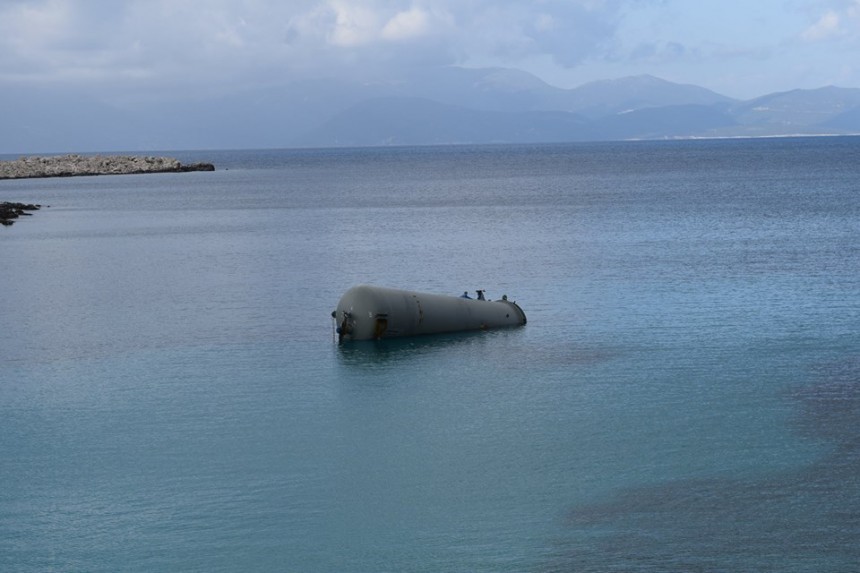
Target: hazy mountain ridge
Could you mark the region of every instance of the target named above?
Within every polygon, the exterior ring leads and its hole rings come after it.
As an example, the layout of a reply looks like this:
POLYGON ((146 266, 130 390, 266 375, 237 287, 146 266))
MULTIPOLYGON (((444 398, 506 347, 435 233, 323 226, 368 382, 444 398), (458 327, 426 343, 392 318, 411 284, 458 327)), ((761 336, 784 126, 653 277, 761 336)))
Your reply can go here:
POLYGON ((831 85, 813 90, 799 90, 769 94, 738 105, 733 108, 733 114, 740 124, 780 126, 815 126, 824 124, 846 112, 860 107, 860 89, 837 88, 831 85))
POLYGON ((134 103, 101 102, 81 94, 71 97, 44 89, 29 93, 20 88, 0 91, 0 106, 12 111, 0 133, 0 154, 82 151, 400 145, 460 143, 498 143, 759 136, 860 134, 860 89, 829 86, 811 90, 792 90, 739 101, 695 85, 678 84, 646 75, 591 82, 572 89, 557 88, 524 71, 505 69, 438 68, 398 78, 359 82, 345 78, 296 81, 195 100, 134 103))
POLYGON ((568 141, 572 134, 583 136, 587 120, 575 114, 556 111, 538 111, 506 112, 490 110, 477 110, 415 97, 391 97, 366 100, 339 114, 302 137, 299 142, 309 146, 415 145, 427 144, 488 143, 503 143, 512 142, 531 143, 568 141))
POLYGON ((664 107, 675 105, 716 105, 730 103, 734 100, 701 87, 687 84, 677 84, 648 75, 642 75, 609 80, 604 80, 588 83, 568 91, 569 110, 585 115, 593 119, 604 118, 608 116, 647 108, 664 107))
POLYGON ((528 82, 499 81, 525 73, 508 74, 506 70, 460 70, 462 75, 473 74, 472 86, 461 84, 461 100, 472 105, 452 106, 447 115, 439 108, 422 119, 422 114, 439 90, 428 89, 425 98, 414 98, 407 89, 400 89, 411 96, 386 98, 384 107, 392 113, 383 119, 379 114, 367 114, 367 101, 340 112, 320 127, 309 131, 296 139, 295 144, 317 146, 338 145, 348 141, 350 145, 387 145, 395 142, 458 143, 531 142, 542 136, 546 142, 567 141, 806 135, 836 135, 860 133, 860 89, 827 87, 770 94, 746 101, 735 100, 698 86, 677 84, 648 75, 593 82, 570 90, 555 88, 540 81, 528 82), (391 125, 393 130, 386 134, 378 133, 380 126, 373 122, 391 125), (534 130, 524 133, 522 123, 534 120, 534 130), (501 125, 489 124, 488 111, 494 111, 493 120, 501 125), (547 116, 529 115, 537 112, 552 113, 547 116), (421 137, 423 126, 432 131, 421 137), (448 131, 439 131, 442 124, 449 125, 448 131), (491 101, 491 105, 481 105, 484 98, 491 101), (409 139, 401 137, 408 127, 409 139), (521 109, 511 104, 517 98, 521 109), (414 108, 407 112, 410 99, 414 108))

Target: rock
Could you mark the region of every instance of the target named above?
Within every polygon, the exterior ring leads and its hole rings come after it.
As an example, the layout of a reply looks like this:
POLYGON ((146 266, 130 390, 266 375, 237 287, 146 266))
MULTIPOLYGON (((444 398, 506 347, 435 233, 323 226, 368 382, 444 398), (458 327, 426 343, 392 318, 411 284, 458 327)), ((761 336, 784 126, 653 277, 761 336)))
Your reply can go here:
POLYGON ((201 162, 185 165, 181 165, 179 170, 183 172, 200 171, 215 171, 215 166, 211 163, 207 163, 201 162))
POLYGON ((129 174, 204 171, 215 171, 215 166, 210 163, 196 163, 183 166, 177 159, 168 157, 104 155, 84 156, 76 154, 69 155, 44 157, 25 157, 12 161, 0 161, 0 179, 60 177, 114 174, 129 174))
POLYGON ((23 215, 30 215, 32 214, 25 211, 32 211, 40 209, 41 205, 28 204, 8 202, 0 202, 0 225, 9 226, 13 224, 15 219, 23 215))

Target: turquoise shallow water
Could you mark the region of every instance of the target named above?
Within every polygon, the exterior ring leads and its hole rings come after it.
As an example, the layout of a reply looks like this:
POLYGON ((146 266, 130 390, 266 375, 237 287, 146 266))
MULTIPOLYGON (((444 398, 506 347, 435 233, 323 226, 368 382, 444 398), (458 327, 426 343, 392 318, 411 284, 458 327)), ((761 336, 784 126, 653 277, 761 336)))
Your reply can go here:
POLYGON ((855 138, 621 144, 185 153, 181 158, 215 161, 219 172, 0 182, 0 199, 51 205, 0 233, 3 256, 0 351, 0 569, 22 571, 283 571, 855 571, 860 560, 860 480, 858 470, 860 251, 860 142, 855 138), (344 290, 359 282, 454 294, 479 288, 517 300, 530 319, 523 329, 338 346, 329 314, 344 290))

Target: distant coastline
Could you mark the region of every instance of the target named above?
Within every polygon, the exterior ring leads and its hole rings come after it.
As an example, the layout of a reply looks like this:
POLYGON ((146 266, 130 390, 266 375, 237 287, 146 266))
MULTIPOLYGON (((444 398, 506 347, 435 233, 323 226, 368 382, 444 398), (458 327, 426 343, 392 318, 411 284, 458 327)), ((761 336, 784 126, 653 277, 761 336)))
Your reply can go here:
POLYGON ((164 157, 117 155, 101 155, 87 156, 76 154, 41 157, 24 157, 10 161, 0 161, 0 179, 14 179, 106 175, 203 171, 215 171, 215 166, 210 163, 196 163, 184 165, 174 158, 164 157))

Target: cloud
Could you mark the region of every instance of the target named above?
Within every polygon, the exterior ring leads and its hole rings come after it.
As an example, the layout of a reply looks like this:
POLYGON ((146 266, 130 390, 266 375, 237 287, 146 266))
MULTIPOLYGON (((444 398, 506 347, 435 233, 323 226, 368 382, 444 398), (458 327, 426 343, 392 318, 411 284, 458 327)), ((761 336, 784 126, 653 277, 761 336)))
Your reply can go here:
POLYGON ((632 3, 621 0, 583 0, 575 1, 547 0, 540 2, 519 2, 512 0, 505 0, 496 2, 472 2, 473 9, 458 11, 458 25, 461 35, 458 42, 473 59, 492 58, 502 61, 514 61, 542 56, 549 57, 557 64, 564 67, 575 67, 588 58, 605 50, 616 30, 625 6, 632 3))
POLYGON ((77 61, 98 58, 98 44, 93 42, 90 36, 81 32, 77 24, 79 19, 74 7, 60 0, 53 0, 39 3, 19 2, 7 2, 0 6, 0 64, 3 72, 10 73, 25 74, 29 72, 37 74, 52 68, 66 69, 77 61))
POLYGON ((860 0, 841 0, 835 3, 834 7, 827 9, 820 15, 815 23, 802 32, 801 38, 808 42, 818 42, 844 38, 860 39, 860 0))
POLYGON ((686 59, 700 59, 702 56, 681 43, 675 42, 642 42, 632 48, 626 57, 631 61, 653 63, 673 62, 686 59))
POLYGON ((382 30, 382 38, 386 40, 397 41, 407 41, 411 39, 423 37, 431 33, 432 29, 432 15, 427 11, 419 7, 413 7, 408 10, 399 12, 387 22, 382 30))
POLYGON ((178 82, 185 88, 218 84, 236 86, 237 82, 282 79, 302 74, 351 73, 420 65, 465 64, 482 61, 513 65, 523 58, 546 56, 565 66, 575 66, 601 47, 614 32, 619 14, 627 0, 290 0, 71 0, 7 0, 0 2, 0 83, 29 81, 107 85, 134 84, 141 90, 178 82))
POLYGON ((0 0, 0 90, 18 93, 50 91, 58 102, 68 93, 110 104, 132 106, 141 101, 157 103, 184 100, 189 106, 217 98, 231 101, 246 92, 289 93, 296 80, 338 78, 358 80, 367 85, 407 81, 429 68, 450 65, 520 68, 558 87, 573 87, 589 81, 648 73, 674 81, 699 84, 726 93, 751 97, 770 91, 834 84, 855 87, 860 81, 854 57, 860 44, 860 0, 703 0, 692 3, 685 0, 0 0))
POLYGON ((329 1, 329 7, 334 14, 333 24, 327 36, 332 45, 347 48, 370 44, 378 38, 380 27, 380 14, 372 8, 359 3, 344 1, 329 1))
POLYGON ((860 37, 860 0, 763 0, 752 5, 740 0, 705 0, 692 4, 677 0, 0 0, 0 87, 37 85, 84 91, 112 101, 132 98, 191 99, 292 82, 304 78, 348 77, 379 81, 397 80, 426 67, 448 65, 513 67, 532 71, 556 85, 577 85, 586 80, 645 73, 686 81, 702 81, 707 69, 722 65, 723 77, 744 65, 761 75, 763 61, 773 62, 792 49, 793 60, 767 67, 773 75, 792 73, 807 50, 831 51, 830 61, 840 59, 860 37))
POLYGON ((802 34, 803 39, 809 41, 820 41, 840 34, 841 30, 841 18, 839 14, 833 11, 828 11, 812 26, 805 30, 802 34))

